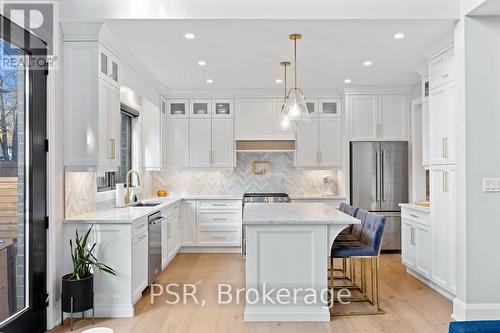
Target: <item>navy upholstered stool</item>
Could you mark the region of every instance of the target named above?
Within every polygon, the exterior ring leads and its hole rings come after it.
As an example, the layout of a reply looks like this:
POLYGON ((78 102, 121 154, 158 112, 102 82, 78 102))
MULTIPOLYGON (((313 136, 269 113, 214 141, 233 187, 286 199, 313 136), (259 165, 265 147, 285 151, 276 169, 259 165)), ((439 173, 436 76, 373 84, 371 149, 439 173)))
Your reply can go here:
POLYGON ((500 321, 491 321, 469 321, 455 322, 451 322, 449 326, 449 333, 496 333, 500 332, 500 321))
POLYGON ((361 278, 362 292, 364 297, 360 299, 351 299, 351 301, 368 301, 376 307, 376 311, 366 312, 351 312, 343 314, 334 314, 337 315, 351 315, 374 314, 379 314, 386 313, 380 308, 379 289, 379 277, 378 272, 379 258, 382 242, 382 238, 385 225, 385 217, 369 212, 366 216, 360 239, 348 242, 342 242, 334 243, 331 252, 331 257, 336 258, 348 258, 352 261, 358 258, 361 262, 361 278), (371 289, 371 297, 367 296, 366 283, 366 260, 371 266, 371 289))

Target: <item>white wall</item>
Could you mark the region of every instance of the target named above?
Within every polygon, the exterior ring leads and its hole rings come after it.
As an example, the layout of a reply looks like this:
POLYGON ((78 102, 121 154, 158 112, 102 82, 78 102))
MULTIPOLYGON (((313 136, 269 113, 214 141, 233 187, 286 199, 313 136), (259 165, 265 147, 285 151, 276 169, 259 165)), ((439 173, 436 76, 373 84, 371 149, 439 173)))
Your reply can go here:
POLYGON ((500 133, 499 129, 500 123, 500 17, 467 17, 457 26, 455 43, 456 47, 458 75, 457 80, 457 158, 457 208, 457 229, 458 233, 457 246, 457 299, 454 303, 454 317, 458 319, 500 319, 500 271, 498 263, 498 249, 500 230, 500 193, 483 193, 482 188, 482 178, 487 177, 500 178, 500 133))
POLYGON ((205 0, 127 0, 62 0, 61 5, 62 18, 75 20, 84 18, 94 20, 105 18, 234 18, 339 18, 345 19, 352 18, 392 18, 396 19, 413 18, 457 18, 459 13, 459 5, 458 0, 337 0, 316 0, 309 2, 301 0, 255 0, 251 1, 205 0))

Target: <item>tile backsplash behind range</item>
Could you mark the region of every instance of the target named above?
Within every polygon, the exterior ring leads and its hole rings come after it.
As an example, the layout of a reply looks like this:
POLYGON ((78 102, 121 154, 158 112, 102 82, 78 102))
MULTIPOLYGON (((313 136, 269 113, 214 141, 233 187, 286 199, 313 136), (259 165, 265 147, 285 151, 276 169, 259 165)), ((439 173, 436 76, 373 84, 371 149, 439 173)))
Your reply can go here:
POLYGON ((241 195, 246 192, 285 192, 293 194, 322 194, 322 177, 329 176, 336 180, 336 170, 308 170, 294 168, 293 153, 237 153, 237 164, 235 170, 193 170, 171 171, 157 171, 147 172, 145 184, 149 184, 152 196, 160 189, 165 189, 174 194, 218 194, 241 195), (267 160, 271 162, 272 166, 265 175, 253 175, 251 162, 256 160, 267 160))

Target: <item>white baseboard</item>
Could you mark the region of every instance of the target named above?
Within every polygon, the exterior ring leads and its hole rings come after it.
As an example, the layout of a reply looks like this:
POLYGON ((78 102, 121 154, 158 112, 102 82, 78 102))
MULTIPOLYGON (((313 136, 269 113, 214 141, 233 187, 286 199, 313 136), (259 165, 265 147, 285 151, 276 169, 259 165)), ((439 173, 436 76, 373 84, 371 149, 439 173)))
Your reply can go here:
POLYGON ((457 321, 470 320, 498 320, 500 317, 500 303, 466 303, 458 298, 453 299, 453 311, 452 318, 457 321))
POLYGON ((61 301, 60 299, 56 302, 54 302, 51 311, 47 311, 48 316, 47 321, 47 329, 51 329, 61 324, 61 301))
POLYGON ((192 247, 181 247, 179 251, 179 253, 241 253, 241 247, 202 247, 194 246, 192 247))
POLYGON ((330 313, 328 308, 324 307, 310 308, 312 307, 285 307, 253 306, 246 305, 244 313, 244 321, 290 321, 294 322, 315 321, 330 321, 330 313))
POLYGON ((447 290, 438 285, 429 279, 419 274, 419 273, 408 267, 407 268, 407 273, 414 277, 415 278, 438 292, 445 297, 452 301, 455 299, 455 295, 447 290))

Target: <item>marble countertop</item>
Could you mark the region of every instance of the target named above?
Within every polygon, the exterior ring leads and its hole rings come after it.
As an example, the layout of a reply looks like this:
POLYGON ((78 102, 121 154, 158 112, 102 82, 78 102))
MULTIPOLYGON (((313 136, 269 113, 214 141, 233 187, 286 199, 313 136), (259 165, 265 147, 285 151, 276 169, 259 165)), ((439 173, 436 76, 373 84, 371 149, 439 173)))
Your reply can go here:
POLYGON ((303 194, 289 194, 289 197, 293 200, 345 200, 346 198, 345 196, 331 195, 311 194, 313 195, 303 194))
POLYGON ((314 202, 312 203, 299 202, 293 203, 275 204, 255 203, 245 205, 243 220, 243 224, 249 225, 256 224, 344 224, 357 224, 361 223, 359 220, 336 209, 325 203, 314 202))
POLYGON ((399 204, 400 207, 414 210, 425 213, 430 213, 430 207, 423 206, 414 204, 415 203, 407 203, 403 204, 399 204))

